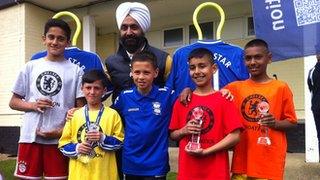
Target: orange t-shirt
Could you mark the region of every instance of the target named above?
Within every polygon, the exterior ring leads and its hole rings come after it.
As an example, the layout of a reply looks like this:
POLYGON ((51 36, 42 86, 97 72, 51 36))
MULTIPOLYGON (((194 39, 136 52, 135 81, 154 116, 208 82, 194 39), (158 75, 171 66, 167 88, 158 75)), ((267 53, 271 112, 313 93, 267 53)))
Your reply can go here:
POLYGON ((225 87, 231 91, 235 98, 235 102, 241 113, 241 120, 245 128, 245 129, 241 134, 241 139, 234 149, 234 154, 232 164, 232 173, 246 174, 251 177, 274 179, 283 179, 284 170, 287 146, 286 136, 284 131, 280 131, 269 128, 269 135, 271 142, 270 146, 261 145, 257 144, 257 140, 261 135, 260 125, 257 123, 259 119, 258 117, 259 113, 257 106, 259 102, 264 101, 268 102, 270 107, 269 113, 273 115, 276 120, 287 120, 293 123, 297 122, 293 100, 293 95, 287 84, 281 81, 276 80, 272 80, 266 83, 256 83, 250 79, 243 81, 239 81, 231 83, 225 87))

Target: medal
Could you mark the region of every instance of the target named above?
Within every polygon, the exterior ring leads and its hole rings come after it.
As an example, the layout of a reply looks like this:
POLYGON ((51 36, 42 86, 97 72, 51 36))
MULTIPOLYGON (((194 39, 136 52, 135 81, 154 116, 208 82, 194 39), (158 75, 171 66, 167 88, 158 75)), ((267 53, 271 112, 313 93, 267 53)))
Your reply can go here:
MULTIPOLYGON (((104 110, 104 106, 102 104, 100 109, 95 122, 90 122, 88 106, 86 104, 84 112, 85 114, 86 128, 86 132, 93 131, 99 131, 99 125, 102 114, 104 110)), ((93 149, 88 155, 80 154, 78 156, 78 160, 85 164, 89 163, 91 160, 92 159, 98 155, 96 153, 93 149)), ((91 146, 94 147, 96 146, 97 142, 91 142, 91 146)))

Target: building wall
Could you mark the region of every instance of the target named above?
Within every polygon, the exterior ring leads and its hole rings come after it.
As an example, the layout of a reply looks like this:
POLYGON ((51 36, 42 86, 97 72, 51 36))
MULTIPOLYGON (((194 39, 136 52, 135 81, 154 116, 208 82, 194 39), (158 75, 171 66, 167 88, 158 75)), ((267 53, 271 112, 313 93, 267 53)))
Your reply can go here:
POLYGON ((274 62, 269 66, 268 71, 269 75, 271 76, 274 74, 276 74, 279 80, 283 80, 284 81, 288 84, 292 91, 295 105, 295 108, 298 119, 303 120, 304 120, 305 116, 304 105, 305 96, 304 98, 304 63, 302 58, 298 58, 294 59, 291 59, 286 61, 274 62))
POLYGON ((25 14, 25 5, 17 5, 12 7, 4 9, 0 11, 0 17, 1 21, 0 26, 1 31, 0 36, 0 75, 1 79, 0 84, 0 126, 13 126, 19 124, 18 120, 19 122, 21 112, 9 110, 11 109, 7 106, 11 97, 11 91, 14 80, 15 80, 20 68, 22 67, 25 61, 25 53, 24 49, 25 41, 25 32, 24 28, 25 14))
POLYGON ((33 5, 32 4, 24 3, 25 5, 25 40, 26 42, 25 47, 26 57, 25 57, 27 62, 28 61, 34 53, 44 50, 46 48, 43 44, 42 42, 42 38, 44 26, 48 19, 52 17, 54 14, 53 12, 46 10, 43 9, 33 5))
POLYGON ((103 63, 104 63, 104 60, 109 56, 115 53, 117 49, 117 43, 118 35, 115 33, 111 33, 103 35, 98 35, 96 41, 96 51, 97 53, 100 57, 103 63))

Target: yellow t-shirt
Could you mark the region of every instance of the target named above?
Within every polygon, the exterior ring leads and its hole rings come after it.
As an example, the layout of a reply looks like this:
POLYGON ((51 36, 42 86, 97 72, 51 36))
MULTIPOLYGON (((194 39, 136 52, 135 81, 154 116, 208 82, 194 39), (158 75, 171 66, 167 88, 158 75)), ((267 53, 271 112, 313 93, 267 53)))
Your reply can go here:
MULTIPOLYGON (((93 149, 96 152, 97 156, 90 160, 90 162, 86 164, 82 162, 77 158, 70 158, 69 165, 69 175, 68 179, 71 180, 81 179, 82 180, 99 180, 103 179, 108 180, 114 180, 118 179, 118 174, 116 162, 115 151, 107 151, 103 150, 99 145, 93 149)), ((85 121, 84 108, 75 111, 73 118, 66 122, 63 132, 62 136, 59 141, 59 148, 67 144, 72 143, 79 143, 84 141, 85 133, 85 121)), ((116 138, 122 142, 124 138, 123 127, 121 119, 118 113, 114 110, 108 107, 105 107, 99 125, 102 132, 107 136, 112 136, 116 138)), ((91 122, 95 122, 96 118, 98 114, 99 110, 93 111, 89 111, 89 117, 91 122)))

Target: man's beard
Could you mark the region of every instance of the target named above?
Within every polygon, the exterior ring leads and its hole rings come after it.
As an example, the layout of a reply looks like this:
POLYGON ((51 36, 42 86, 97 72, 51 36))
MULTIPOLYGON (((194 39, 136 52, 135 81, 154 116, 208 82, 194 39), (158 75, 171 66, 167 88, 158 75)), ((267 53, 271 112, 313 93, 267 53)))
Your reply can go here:
POLYGON ((145 40, 144 41, 144 36, 122 36, 124 37, 120 37, 120 43, 122 44, 126 51, 127 51, 132 54, 137 52, 140 48, 141 49, 144 44, 145 40))

